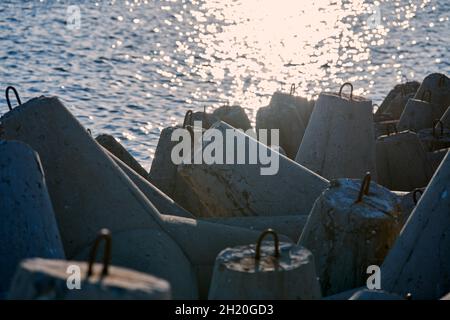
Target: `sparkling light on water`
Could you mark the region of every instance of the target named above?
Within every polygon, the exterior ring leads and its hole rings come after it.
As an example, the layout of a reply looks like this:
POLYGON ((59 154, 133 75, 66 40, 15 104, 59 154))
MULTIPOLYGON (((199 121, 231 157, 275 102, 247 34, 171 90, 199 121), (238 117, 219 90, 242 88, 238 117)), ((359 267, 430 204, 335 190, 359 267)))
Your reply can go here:
MULTIPOLYGON (((258 108, 267 104, 272 93, 277 90, 289 91, 291 84, 297 84, 296 94, 313 97, 324 90, 337 90, 342 82, 351 81, 357 94, 369 96, 378 104, 395 84, 410 79, 420 80, 427 74, 433 72, 449 73, 449 21, 450 3, 445 0, 350 1, 328 0, 275 0, 136 1, 15 1, 3 1, 0 5, 0 77, 3 86, 16 85, 24 100, 40 94, 58 95, 93 134, 108 133, 115 135, 148 169, 162 128, 180 122, 188 109, 201 110, 205 104, 209 111, 222 104, 235 103, 243 106, 253 122, 258 108), (76 3, 80 13, 79 25, 67 25, 78 21, 68 14, 68 7, 76 3)), ((1 105, 6 106, 2 96, 1 105)))

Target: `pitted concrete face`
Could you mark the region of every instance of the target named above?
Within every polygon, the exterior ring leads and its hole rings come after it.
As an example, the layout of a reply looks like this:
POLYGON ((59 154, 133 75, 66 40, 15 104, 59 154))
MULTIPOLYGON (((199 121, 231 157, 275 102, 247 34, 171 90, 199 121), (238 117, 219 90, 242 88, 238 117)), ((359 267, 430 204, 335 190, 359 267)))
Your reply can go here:
POLYGON ((87 278, 88 263, 79 261, 51 260, 37 258, 23 261, 15 277, 9 297, 11 299, 159 299, 171 299, 170 284, 166 281, 150 275, 111 265, 108 269, 108 275, 102 277, 101 273, 103 266, 100 264, 93 264, 93 275, 87 278), (78 290, 69 290, 67 283, 68 275, 67 270, 72 270, 73 266, 79 268, 80 281, 78 290))
POLYGON ((330 181, 330 186, 323 194, 324 200, 328 202, 330 207, 339 208, 344 212, 347 209, 351 210, 353 214, 357 214, 365 218, 385 218, 387 215, 393 218, 400 218, 401 211, 398 197, 389 190, 373 182, 370 182, 369 193, 363 197, 363 201, 356 203, 361 187, 361 181, 356 179, 338 179, 330 181))
MULTIPOLYGON (((446 75, 439 73, 433 73, 426 76, 423 81, 415 96, 416 99, 422 99, 426 91, 431 91, 430 102, 446 108, 450 105, 450 79, 446 75)), ((445 112, 445 109, 442 111, 445 112)))
POLYGON ((409 99, 397 125, 397 128, 399 131, 404 130, 411 130, 416 132, 422 129, 432 127, 435 120, 440 118, 447 108, 447 106, 444 108, 440 105, 432 103, 425 101, 414 99, 409 99))
POLYGON ((302 265, 310 263, 313 258, 311 252, 300 246, 294 245, 289 243, 281 242, 279 246, 280 255, 279 257, 275 257, 274 243, 270 241, 264 241, 261 246, 261 258, 258 260, 255 259, 255 251, 256 245, 240 246, 223 250, 217 257, 217 263, 221 266, 233 271, 250 273, 265 272, 287 271, 295 269, 302 265))

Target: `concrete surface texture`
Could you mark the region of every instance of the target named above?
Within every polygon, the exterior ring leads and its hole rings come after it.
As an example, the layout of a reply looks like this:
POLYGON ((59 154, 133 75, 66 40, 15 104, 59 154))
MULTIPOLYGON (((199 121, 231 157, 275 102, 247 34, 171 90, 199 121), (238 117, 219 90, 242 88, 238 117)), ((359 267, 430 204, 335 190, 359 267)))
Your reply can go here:
POLYGON ((314 106, 315 101, 280 92, 275 92, 272 97, 268 106, 259 108, 256 117, 256 130, 263 129, 278 129, 280 133, 279 143, 289 158, 294 159, 296 155, 301 142, 314 106))
POLYGON ((252 300, 271 299, 304 299, 308 300, 321 298, 320 288, 315 271, 314 259, 310 251, 300 246, 282 242, 280 244, 266 241, 255 247, 255 244, 224 249, 217 257, 213 278, 209 295, 209 300, 224 299, 252 300), (260 252, 260 258, 255 257, 255 250, 260 252), (274 245, 278 247, 279 254, 277 255, 275 250, 274 245))
POLYGON ((378 183, 392 190, 403 191, 411 191, 416 188, 426 187, 433 173, 433 169, 425 149, 419 139, 416 133, 408 131, 404 131, 392 135, 379 137, 376 142, 376 161, 378 176, 378 183))
POLYGON ((411 293, 413 299, 438 299, 450 291, 450 243, 449 239, 450 221, 450 157, 448 152, 415 208, 385 260, 381 269, 381 283, 382 289, 402 295, 411 293))
POLYGON ((362 176, 368 171, 375 173, 375 149, 373 125, 372 102, 361 97, 327 93, 321 93, 316 103, 311 118, 296 156, 295 161, 327 179, 346 178, 358 178, 362 176))
POLYGON ((102 276, 103 264, 93 264, 93 275, 87 276, 88 263, 81 261, 53 260, 36 258, 23 261, 15 275, 8 298, 26 300, 70 300, 166 300, 171 299, 170 284, 166 281, 150 275, 115 266, 109 266, 107 275, 102 276), (81 278, 78 289, 70 290, 67 285, 68 277, 67 271, 74 270, 72 266, 79 267, 81 278))
POLYGON ((113 136, 106 134, 101 134, 94 139, 106 149, 113 154, 140 175, 145 178, 147 178, 148 174, 146 171, 139 163, 120 143, 120 142, 116 140, 113 136))
POLYGON ((358 179, 340 179, 331 181, 331 185, 317 200, 312 210, 299 240, 298 244, 310 250, 314 255, 318 275, 320 279, 323 295, 328 296, 366 284, 367 268, 372 265, 381 265, 390 248, 393 244, 400 230, 399 218, 401 214, 398 197, 385 188, 372 182, 368 185, 358 179))
POLYGON ((47 258, 64 259, 65 255, 48 191, 40 160, 38 154, 27 145, 18 141, 8 141, 0 140, 0 211, 1 215, 0 232, 0 296, 4 296, 9 288, 10 282, 21 260, 27 258, 39 256, 47 258))
MULTIPOLYGON (((284 156, 279 154, 242 132, 237 130, 225 123, 219 122, 210 128, 219 130, 223 134, 229 130, 233 131, 237 137, 243 141, 242 146, 238 151, 235 143, 234 155, 243 150, 247 156, 253 149, 263 153, 278 161, 278 171, 271 175, 261 175, 262 170, 268 165, 262 165, 259 157, 256 164, 245 163, 227 163, 226 158, 222 160, 223 164, 180 164, 179 171, 182 177, 191 187, 208 210, 211 217, 299 215, 308 213, 316 199, 327 186, 328 181, 284 156)), ((203 139, 207 141, 213 133, 207 130, 203 139)), ((229 152, 224 146, 223 151, 224 156, 229 152)))

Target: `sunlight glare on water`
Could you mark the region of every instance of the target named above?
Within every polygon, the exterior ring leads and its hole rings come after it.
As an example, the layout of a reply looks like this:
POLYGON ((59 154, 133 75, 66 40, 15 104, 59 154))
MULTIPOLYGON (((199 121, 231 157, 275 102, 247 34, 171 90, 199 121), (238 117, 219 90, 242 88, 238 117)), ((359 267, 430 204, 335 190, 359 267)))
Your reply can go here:
MULTIPOLYGON (((291 84, 296 84, 296 94, 314 98, 323 90, 337 91, 343 82, 352 81, 356 93, 372 98, 378 104, 393 86, 407 79, 420 81, 430 72, 449 73, 449 19, 450 3, 445 0, 407 0, 377 1, 301 0, 169 1, 29 1, 7 0, 0 3, 0 74, 3 86, 13 85, 18 88, 23 100, 42 94, 59 96, 93 134, 108 133, 116 137, 149 169, 160 131, 165 127, 181 122, 187 109, 200 110, 206 105, 210 111, 226 103, 243 105, 253 123, 258 108, 267 104, 275 90, 289 91, 291 84), (74 4, 80 11, 80 28, 69 28, 68 8, 74 4)), ((2 96, 1 105, 6 105, 2 96)))

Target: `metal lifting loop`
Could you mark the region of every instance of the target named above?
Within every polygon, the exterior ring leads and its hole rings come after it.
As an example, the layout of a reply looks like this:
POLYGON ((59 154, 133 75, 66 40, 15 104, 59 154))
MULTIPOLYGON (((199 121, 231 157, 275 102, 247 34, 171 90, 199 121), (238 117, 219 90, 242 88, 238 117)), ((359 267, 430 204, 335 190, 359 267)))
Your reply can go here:
POLYGON ((103 265, 102 276, 108 275, 108 268, 110 263, 111 257, 111 232, 107 229, 101 229, 99 232, 91 250, 89 258, 89 264, 87 273, 87 277, 90 277, 93 273, 93 267, 96 256, 97 250, 99 245, 102 240, 105 240, 105 243, 103 259, 103 265))
POLYGON ((438 123, 440 127, 440 135, 439 137, 442 137, 444 134, 444 128, 443 123, 440 119, 436 119, 433 121, 433 125, 432 132, 433 137, 438 138, 437 134, 436 136, 436 130, 435 132, 436 126, 438 123))
POLYGON ((275 251, 274 256, 278 258, 280 256, 279 247, 279 238, 276 232, 272 229, 267 229, 259 236, 256 247, 255 260, 260 260, 261 256, 261 245, 263 240, 266 236, 270 234, 273 236, 274 240, 275 251))
POLYGON ((430 90, 426 90, 424 91, 423 91, 422 95, 421 100, 424 101, 431 103, 431 96, 432 94, 430 90), (430 99, 426 100, 425 101, 425 96, 428 92, 428 98, 430 99))
POLYGON ((367 172, 362 182, 359 193, 358 197, 355 203, 357 203, 362 202, 363 196, 369 194, 370 183, 371 181, 371 176, 370 172, 367 172))
POLYGON ((290 90, 290 95, 294 95, 296 90, 296 85, 294 84, 292 84, 290 90))
POLYGON ((419 189, 415 189, 413 192, 412 197, 413 195, 413 200, 415 205, 417 205, 418 202, 420 198, 421 197, 417 198, 417 195, 421 196, 423 194, 423 190, 419 189))
POLYGON ((10 111, 12 110, 12 108, 9 96, 9 91, 12 90, 14 92, 16 99, 18 103, 18 105, 20 105, 22 104, 18 93, 14 86, 8 86, 5 91, 6 100, 10 111))
POLYGON ((349 82, 345 82, 347 83, 342 84, 339 91, 339 96, 342 97, 342 92, 343 88, 347 85, 350 86, 350 100, 352 100, 353 90, 353 85, 349 82))
POLYGON ((186 128, 187 125, 192 125, 192 114, 193 114, 192 110, 188 110, 185 115, 183 123, 183 128, 186 128))

